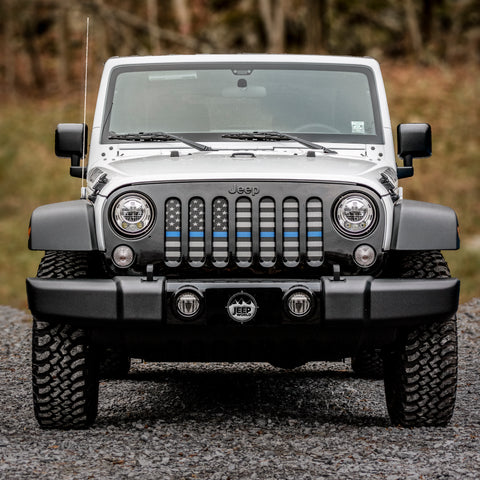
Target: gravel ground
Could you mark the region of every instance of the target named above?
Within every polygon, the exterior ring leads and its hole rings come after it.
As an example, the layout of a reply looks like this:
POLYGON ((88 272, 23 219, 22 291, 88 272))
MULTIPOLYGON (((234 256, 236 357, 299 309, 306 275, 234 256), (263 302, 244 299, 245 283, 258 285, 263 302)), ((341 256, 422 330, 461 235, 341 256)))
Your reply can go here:
POLYGON ((343 479, 479 479, 480 472, 480 298, 462 306, 459 316, 460 365, 457 404, 452 424, 445 428, 404 429, 390 426, 385 405, 382 382, 354 379, 348 363, 312 363, 293 372, 285 372, 263 364, 144 364, 135 362, 127 380, 101 383, 99 415, 95 426, 86 431, 43 431, 37 426, 33 415, 30 380, 30 316, 15 309, 0 306, 0 479, 7 479, 166 479, 259 479, 343 479))

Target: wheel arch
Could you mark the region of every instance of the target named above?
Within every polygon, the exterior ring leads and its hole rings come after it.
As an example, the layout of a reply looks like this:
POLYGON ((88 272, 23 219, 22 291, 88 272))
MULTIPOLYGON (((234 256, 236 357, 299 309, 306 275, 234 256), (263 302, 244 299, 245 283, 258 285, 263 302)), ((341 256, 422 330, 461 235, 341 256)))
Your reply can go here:
POLYGON ((393 233, 392 237, 391 250, 404 251, 449 250, 458 250, 460 243, 458 232, 458 220, 455 211, 448 207, 431 203, 409 200, 403 200, 394 207, 393 233))
POLYGON ((29 248, 32 250, 40 250, 47 251, 51 250, 62 251, 93 251, 98 249, 95 230, 94 213, 93 205, 85 200, 77 200, 45 205, 37 208, 33 212, 30 220, 29 237, 29 248))

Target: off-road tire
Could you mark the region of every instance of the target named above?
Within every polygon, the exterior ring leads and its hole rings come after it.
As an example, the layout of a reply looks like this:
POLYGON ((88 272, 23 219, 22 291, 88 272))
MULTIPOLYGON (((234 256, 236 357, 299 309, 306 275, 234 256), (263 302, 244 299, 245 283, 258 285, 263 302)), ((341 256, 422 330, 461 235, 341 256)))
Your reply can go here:
MULTIPOLYGON (((448 424, 453 414, 456 396, 457 374, 457 344, 456 317, 405 330, 391 349, 386 349, 384 357, 385 380, 384 378, 387 407, 392 423, 406 427, 443 426, 448 424)), ((401 278, 448 278, 450 274, 447 264, 440 252, 421 252, 406 255, 399 260, 398 269, 401 278)))
MULTIPOLYGON (((72 428, 86 428, 94 422, 97 413, 98 399, 98 367, 95 353, 90 340, 89 332, 71 325, 34 319, 32 337, 32 375, 34 410, 39 425, 43 428, 67 429, 72 428)), ((87 254, 72 252, 47 252, 40 264, 37 275, 41 278, 80 278, 86 276, 88 268, 87 254)))
POLYGON ((381 352, 374 349, 367 349, 359 352, 352 358, 351 363, 352 369, 357 377, 364 379, 380 380, 384 378, 384 364, 381 352))

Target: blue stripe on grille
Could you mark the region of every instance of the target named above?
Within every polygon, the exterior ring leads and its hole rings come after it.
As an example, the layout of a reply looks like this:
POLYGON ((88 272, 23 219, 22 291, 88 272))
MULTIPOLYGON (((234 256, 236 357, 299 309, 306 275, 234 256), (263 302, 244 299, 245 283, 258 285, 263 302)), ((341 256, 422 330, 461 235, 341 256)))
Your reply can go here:
POLYGON ((222 232, 214 231, 213 233, 213 237, 220 237, 224 238, 228 237, 228 232, 222 232))
POLYGON ((204 232, 202 231, 190 231, 189 234, 190 237, 204 237, 204 232))
POLYGON ((307 234, 308 237, 322 237, 323 235, 322 231, 309 231, 307 234))
POLYGON ((251 232, 237 232, 237 237, 242 238, 250 238, 251 236, 251 232))
POLYGON ((268 232, 260 232, 260 237, 269 238, 274 238, 275 236, 275 232, 270 232, 266 231, 268 232))
POLYGON ((298 232, 284 232, 284 237, 297 237, 299 236, 298 232))
POLYGON ((179 231, 165 231, 166 237, 180 237, 181 235, 179 231))

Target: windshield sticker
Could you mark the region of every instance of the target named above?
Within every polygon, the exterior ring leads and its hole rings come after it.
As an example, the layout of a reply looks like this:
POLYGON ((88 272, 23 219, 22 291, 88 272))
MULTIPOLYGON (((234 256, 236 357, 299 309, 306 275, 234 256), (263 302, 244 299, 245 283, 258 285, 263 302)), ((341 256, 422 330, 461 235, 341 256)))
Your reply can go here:
POLYGON ((365 128, 364 121, 351 121, 351 128, 352 134, 364 134, 365 132, 365 128))

